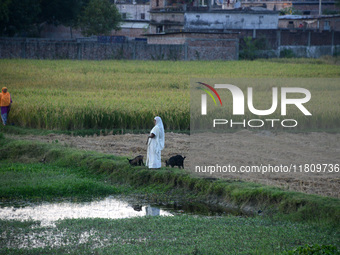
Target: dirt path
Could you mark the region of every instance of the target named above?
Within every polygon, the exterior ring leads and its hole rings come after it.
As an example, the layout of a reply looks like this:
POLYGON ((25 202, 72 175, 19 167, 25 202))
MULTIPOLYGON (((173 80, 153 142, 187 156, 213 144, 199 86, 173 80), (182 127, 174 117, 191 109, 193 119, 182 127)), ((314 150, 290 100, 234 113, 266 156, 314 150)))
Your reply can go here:
MULTIPOLYGON (((340 134, 312 133, 307 134, 273 133, 266 131, 259 132, 241 131, 233 134, 216 135, 210 134, 188 136, 184 134, 166 133, 166 147, 162 152, 163 165, 165 160, 174 155, 180 154, 187 157, 184 165, 194 172, 195 165, 201 166, 215 162, 224 165, 229 164, 238 168, 241 166, 278 165, 305 164, 340 164, 340 134)), ((304 172, 278 173, 215 173, 211 175, 207 173, 199 173, 205 177, 211 177, 241 179, 264 184, 277 186, 285 189, 340 198, 340 173, 323 172, 319 173, 304 172)), ((130 158, 139 155, 146 157, 146 134, 133 134, 100 136, 82 137, 51 134, 46 136, 9 136, 16 139, 34 140, 50 143, 57 140, 62 144, 66 144, 83 150, 94 151, 110 154, 126 156, 130 158)))

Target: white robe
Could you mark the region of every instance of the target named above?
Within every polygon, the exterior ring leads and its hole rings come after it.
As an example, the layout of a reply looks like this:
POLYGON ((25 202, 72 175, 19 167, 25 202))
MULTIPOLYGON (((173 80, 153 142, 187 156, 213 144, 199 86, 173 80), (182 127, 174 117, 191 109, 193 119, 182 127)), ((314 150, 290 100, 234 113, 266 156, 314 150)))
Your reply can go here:
POLYGON ((149 138, 148 142, 147 153, 146 166, 148 166, 150 168, 160 168, 161 166, 161 151, 163 148, 161 144, 160 132, 161 132, 159 127, 157 125, 151 130, 150 135, 153 133, 156 136, 153 138, 149 138))

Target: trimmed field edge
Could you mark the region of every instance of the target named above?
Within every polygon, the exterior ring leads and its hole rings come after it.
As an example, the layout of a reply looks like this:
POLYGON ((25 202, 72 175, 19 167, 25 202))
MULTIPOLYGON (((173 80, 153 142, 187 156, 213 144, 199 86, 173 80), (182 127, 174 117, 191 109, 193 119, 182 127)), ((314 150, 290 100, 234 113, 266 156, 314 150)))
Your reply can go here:
POLYGON ((335 198, 325 197, 283 190, 279 188, 241 181, 240 180, 210 179, 197 177, 186 171, 177 169, 163 168, 159 170, 150 170, 144 167, 131 167, 128 163, 125 157, 121 157, 94 152, 83 151, 57 144, 49 144, 36 142, 15 140, 5 138, 0 135, 0 160, 5 160, 15 162, 25 162, 33 163, 40 162, 46 164, 54 164, 64 167, 81 167, 89 170, 90 172, 98 174, 107 174, 114 183, 126 184, 136 187, 144 187, 156 185, 163 187, 167 190, 172 189, 182 189, 189 196, 193 195, 199 198, 202 202, 218 204, 224 206, 243 210, 257 214, 260 209, 265 215, 278 217, 296 221, 304 221, 325 224, 329 224, 339 227, 340 217, 340 200, 335 198))
MULTIPOLYGON (((79 136, 83 137, 96 135, 99 136, 113 135, 132 134, 148 134, 150 131, 150 129, 119 129, 115 128, 111 129, 104 129, 100 128, 94 129, 70 130, 59 130, 37 129, 12 125, 8 125, 6 126, 0 126, 0 131, 6 134, 21 135, 40 135, 42 136, 52 134, 60 134, 74 136, 79 136)), ((288 133, 302 133, 319 132, 323 132, 331 134, 335 134, 340 133, 340 128, 327 128, 329 129, 321 128, 314 128, 308 129, 304 128, 304 129, 291 130, 287 130, 283 131, 279 129, 269 130, 270 132, 277 133, 283 132, 288 133)), ((167 132, 185 134, 189 135, 194 133, 188 129, 189 130, 164 130, 167 132)), ((236 129, 222 130, 225 132, 234 133, 245 129, 236 129)), ((258 132, 264 130, 259 130, 256 128, 247 128, 247 130, 258 132)), ((196 130, 197 133, 206 132, 206 130, 198 131, 196 130)))
MULTIPOLYGON (((98 136, 114 135, 129 134, 147 134, 151 131, 148 129, 119 129, 115 128, 111 129, 99 129, 101 128, 93 129, 71 130, 56 130, 38 129, 23 127, 12 125, 8 125, 3 127, 0 127, 0 131, 4 133, 16 135, 40 135, 59 134, 74 136, 81 136, 81 137, 97 135, 98 136)), ((174 133, 179 133, 188 134, 191 132, 188 130, 170 130, 174 133)))

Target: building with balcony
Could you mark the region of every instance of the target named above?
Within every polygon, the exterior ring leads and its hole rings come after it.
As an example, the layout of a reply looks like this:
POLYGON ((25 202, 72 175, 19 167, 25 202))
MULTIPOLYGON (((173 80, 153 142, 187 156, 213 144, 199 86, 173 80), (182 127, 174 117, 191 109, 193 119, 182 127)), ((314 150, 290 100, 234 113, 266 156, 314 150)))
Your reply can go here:
POLYGON ((121 25, 121 31, 114 31, 114 35, 130 37, 133 38, 138 37, 142 37, 148 31, 150 18, 150 0, 116 0, 115 3, 118 9, 121 14, 124 21, 121 25))
POLYGON ((224 3, 219 0, 203 0, 194 0, 193 2, 187 3, 176 0, 151 0, 150 19, 150 26, 148 32, 150 34, 156 34, 174 32, 222 32, 237 29, 278 29, 278 12, 259 7, 245 8, 240 7, 236 8, 232 8, 239 2, 230 2, 228 6, 224 7, 224 3))
POLYGON ((324 31, 340 31, 340 15, 315 15, 317 16, 311 15, 287 15, 279 17, 279 29, 302 30, 313 30, 321 32, 324 31))

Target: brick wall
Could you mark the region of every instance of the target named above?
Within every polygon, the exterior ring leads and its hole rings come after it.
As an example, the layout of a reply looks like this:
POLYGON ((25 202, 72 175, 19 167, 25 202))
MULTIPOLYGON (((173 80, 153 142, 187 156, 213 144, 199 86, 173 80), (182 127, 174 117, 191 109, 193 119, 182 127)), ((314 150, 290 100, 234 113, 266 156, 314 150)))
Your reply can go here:
POLYGON ((311 33, 310 44, 313 45, 317 46, 326 45, 331 45, 332 43, 332 32, 324 31, 325 32, 315 33, 311 33))
POLYGON ((230 40, 211 41, 202 39, 192 39, 188 41, 188 60, 214 60, 218 59, 223 60, 238 60, 238 42, 230 40))
POLYGON ((240 30, 240 45, 239 49, 241 53, 244 45, 243 37, 249 36, 255 40, 261 39, 261 45, 265 42, 266 46, 265 49, 260 49, 257 54, 262 57, 279 57, 282 50, 290 50, 294 53, 296 57, 306 57, 317 58, 321 56, 328 55, 340 54, 340 31, 325 31, 321 32, 312 30, 293 29, 291 30, 240 30))
POLYGON ((142 38, 145 36, 143 36, 147 31, 147 29, 142 29, 144 28, 138 29, 130 29, 122 28, 122 29, 118 31, 114 31, 112 34, 112 35, 117 36, 123 36, 135 38, 142 38))
POLYGON ((161 45, 172 44, 181 45, 185 44, 186 39, 184 35, 185 34, 180 34, 166 35, 160 34, 156 36, 152 36, 148 37, 148 44, 163 44, 161 45))
POLYGON ((303 31, 295 31, 283 30, 285 31, 281 31, 281 41, 280 45, 303 45, 307 46, 308 44, 308 33, 307 33, 303 31))
MULTIPOLYGON (((310 15, 318 15, 319 13, 319 2, 317 1, 313 2, 310 2, 306 4, 300 3, 299 4, 293 2, 293 8, 303 13, 305 11, 310 11, 310 15)), ((332 11, 336 11, 336 12, 340 11, 340 8, 335 5, 334 2, 322 2, 322 12, 332 11)))
POLYGON ((212 60, 216 59, 227 60, 234 60, 238 59, 238 33, 175 33, 163 35, 161 34, 148 37, 148 44, 173 44, 184 45, 185 53, 186 51, 185 59, 190 60, 212 60))
POLYGON ((0 58, 3 59, 19 58, 36 59, 67 59, 90 60, 121 59, 152 60, 188 60, 188 49, 187 45, 161 45, 157 44, 153 45, 145 42, 132 42, 109 44, 103 44, 95 42, 88 42, 78 43, 74 41, 60 42, 43 40, 9 39, 0 38, 0 58))
POLYGON ((334 33, 334 45, 340 45, 340 33, 334 33))
MULTIPOLYGON (((263 38, 267 40, 267 44, 269 48, 276 49, 279 45, 284 46, 307 46, 332 45, 332 36, 333 38, 333 45, 340 45, 340 31, 325 31, 321 32, 313 30, 293 29, 292 30, 284 29, 282 30, 240 30, 240 39, 247 37, 251 37, 255 39, 263 38)), ((236 29, 231 31, 237 31, 236 29)))
POLYGON ((285 48, 294 49, 300 49, 298 56, 313 57, 318 57, 322 55, 329 55, 339 53, 340 43, 340 32, 324 32, 296 30, 265 30, 261 31, 257 30, 242 30, 241 34, 233 33, 230 34, 178 33, 167 35, 148 36, 149 43, 136 41, 131 41, 123 43, 115 43, 109 44, 94 42, 78 42, 74 40, 66 40, 62 41, 39 39, 0 38, 0 58, 55 59, 91 59, 95 60, 110 59, 128 59, 151 60, 156 59, 189 60, 202 59, 209 60, 216 59, 233 60, 238 58, 239 43, 238 36, 241 43, 243 36, 249 36, 257 38, 265 38, 269 44, 267 50, 275 51, 279 55, 280 50, 285 48))

